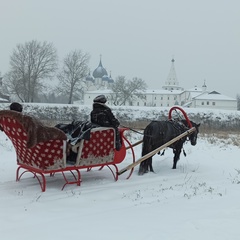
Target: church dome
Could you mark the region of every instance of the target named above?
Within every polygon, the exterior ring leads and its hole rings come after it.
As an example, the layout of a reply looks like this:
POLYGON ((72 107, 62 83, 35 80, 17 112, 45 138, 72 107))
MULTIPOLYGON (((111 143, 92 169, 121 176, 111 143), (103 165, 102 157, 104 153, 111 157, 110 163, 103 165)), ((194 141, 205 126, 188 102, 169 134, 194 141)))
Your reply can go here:
POLYGON ((93 77, 96 78, 101 78, 105 75, 107 76, 108 74, 106 70, 102 65, 101 58, 99 64, 99 65, 93 72, 93 77))
POLYGON ((111 72, 109 78, 109 83, 114 83, 114 81, 111 76, 111 72))
POLYGON ((107 81, 108 82, 109 81, 109 77, 106 75, 105 74, 102 78, 102 81, 107 81))
POLYGON ((94 80, 90 73, 90 71, 87 77, 86 76, 86 81, 92 81, 93 83, 94 80))

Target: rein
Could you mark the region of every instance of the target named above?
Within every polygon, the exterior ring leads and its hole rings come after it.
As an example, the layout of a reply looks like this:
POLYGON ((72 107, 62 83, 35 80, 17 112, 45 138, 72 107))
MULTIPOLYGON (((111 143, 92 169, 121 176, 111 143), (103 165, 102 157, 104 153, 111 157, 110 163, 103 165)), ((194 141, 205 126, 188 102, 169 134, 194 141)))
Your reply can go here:
POLYGON ((139 134, 144 135, 143 133, 135 130, 129 127, 122 125, 120 125, 120 126, 128 129, 134 132, 139 134))
MULTIPOLYGON (((133 128, 128 127, 121 124, 120 125, 120 126, 128 129, 134 132, 139 134, 144 135, 144 133, 138 131, 133 129, 133 128)), ((173 127, 177 130, 180 130, 180 134, 181 133, 181 129, 180 129, 181 127, 183 131, 184 130, 182 125, 178 123, 179 127, 178 125, 179 128, 176 127, 176 124, 173 124, 173 121, 172 123, 173 127)), ((145 135, 145 136, 149 137, 153 137, 150 135, 145 135)), ((186 130, 190 129, 189 128, 188 129, 185 125, 184 128, 185 126, 186 130)), ((188 137, 187 140, 188 141, 189 141, 188 137)))

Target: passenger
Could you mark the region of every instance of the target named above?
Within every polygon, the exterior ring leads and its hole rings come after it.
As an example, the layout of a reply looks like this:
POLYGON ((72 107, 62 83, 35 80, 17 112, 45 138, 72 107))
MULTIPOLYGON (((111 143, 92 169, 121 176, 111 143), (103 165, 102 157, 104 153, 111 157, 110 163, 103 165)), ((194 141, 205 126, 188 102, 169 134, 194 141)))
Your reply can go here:
MULTIPOLYGON (((23 107, 20 103, 16 102, 14 102, 10 104, 9 109, 13 111, 20 112, 21 113, 23 109, 23 107)), ((0 130, 3 131, 3 129, 0 125, 0 130)))
MULTIPOLYGON (((74 164, 75 164, 76 160, 77 153, 73 153, 71 150, 69 142, 67 145, 67 161, 69 161, 69 163, 74 164)), ((20 103, 16 102, 14 102, 9 106, 10 110, 22 113, 23 109, 23 107, 20 103)), ((62 127, 58 127, 62 124, 59 124, 56 126, 55 127, 63 131, 64 130, 60 128, 62 127)), ((41 124, 42 124, 41 122, 33 117, 31 118, 34 118, 34 121, 38 121, 40 125, 41 124)), ((0 126, 0 130, 2 130, 1 128, 0 126)))
POLYGON ((11 103, 10 107, 9 105, 10 110, 17 111, 18 112, 22 112, 23 108, 23 107, 20 103, 16 102, 12 102, 14 103, 11 103))
POLYGON ((93 99, 93 109, 90 114, 91 118, 91 122, 94 124, 97 124, 104 127, 113 127, 115 130, 116 141, 116 145, 115 147, 118 152, 121 148, 121 141, 119 132, 118 127, 120 124, 113 114, 110 108, 105 104, 107 101, 106 97, 104 95, 100 95, 93 99))

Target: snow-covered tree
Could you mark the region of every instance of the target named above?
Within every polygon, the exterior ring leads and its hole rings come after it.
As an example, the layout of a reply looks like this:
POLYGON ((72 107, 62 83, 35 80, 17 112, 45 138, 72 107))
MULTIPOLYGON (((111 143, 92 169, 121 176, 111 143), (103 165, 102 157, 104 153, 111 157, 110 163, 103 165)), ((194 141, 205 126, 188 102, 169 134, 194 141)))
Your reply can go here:
POLYGON ((59 81, 59 84, 57 88, 57 92, 65 95, 68 96, 68 104, 72 104, 74 96, 76 96, 82 94, 84 90, 84 82, 87 75, 89 71, 88 65, 89 59, 89 54, 85 53, 84 53, 80 50, 76 50, 71 52, 64 58, 63 67, 57 76, 59 81))
POLYGON ((120 76, 116 78, 115 82, 111 85, 111 89, 113 92, 110 97, 111 102, 113 102, 115 106, 116 105, 125 105, 127 101, 131 106, 131 102, 135 101, 138 97, 138 99, 143 99, 145 98, 144 93, 147 87, 145 81, 140 78, 135 77, 131 80, 126 80, 125 76, 120 76))
POLYGON ((33 40, 22 44, 18 44, 10 57, 10 70, 5 77, 6 81, 5 83, 9 89, 10 93, 17 95, 19 99, 23 102, 34 102, 37 95, 40 92, 44 89, 44 81, 49 78, 53 77, 57 68, 57 52, 52 43, 40 42, 33 40))

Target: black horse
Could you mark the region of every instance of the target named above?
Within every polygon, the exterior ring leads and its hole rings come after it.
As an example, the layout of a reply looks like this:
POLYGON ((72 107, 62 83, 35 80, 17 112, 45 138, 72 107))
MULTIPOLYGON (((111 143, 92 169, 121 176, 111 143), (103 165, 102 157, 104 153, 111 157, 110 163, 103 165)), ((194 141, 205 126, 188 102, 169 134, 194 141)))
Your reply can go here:
MULTIPOLYGON (((142 156, 143 156, 163 145, 169 141, 190 129, 189 128, 186 120, 175 121, 173 120, 168 120, 166 121, 153 121, 145 128, 144 133, 142 151, 142 156)), ((173 169, 176 169, 177 163, 180 157, 184 142, 189 139, 192 146, 196 145, 197 141, 197 135, 199 131, 199 125, 191 121, 192 127, 196 127, 196 131, 194 131, 187 136, 185 136, 169 146, 169 147, 173 149, 174 156, 173 161, 173 169)), ((153 172, 152 161, 152 156, 140 163, 139 174, 140 176, 149 171, 153 172)))

